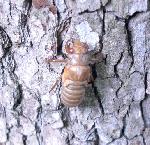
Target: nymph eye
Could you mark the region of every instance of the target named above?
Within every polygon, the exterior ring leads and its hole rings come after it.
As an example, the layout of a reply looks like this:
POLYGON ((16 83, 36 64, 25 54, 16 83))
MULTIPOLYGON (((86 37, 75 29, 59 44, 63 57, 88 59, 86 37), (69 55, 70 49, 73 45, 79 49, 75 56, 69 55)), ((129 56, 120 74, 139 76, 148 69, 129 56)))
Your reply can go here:
POLYGON ((74 53, 74 49, 69 47, 66 48, 66 53, 70 54, 74 53))
POLYGON ((74 53, 74 49, 73 48, 69 48, 69 53, 72 53, 70 54, 74 53))

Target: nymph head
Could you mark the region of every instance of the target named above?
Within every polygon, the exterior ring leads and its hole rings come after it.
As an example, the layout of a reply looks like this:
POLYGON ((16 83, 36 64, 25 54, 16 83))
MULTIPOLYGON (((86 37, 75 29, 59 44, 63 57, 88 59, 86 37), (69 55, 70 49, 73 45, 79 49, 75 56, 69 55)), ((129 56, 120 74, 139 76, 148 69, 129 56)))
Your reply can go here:
POLYGON ((70 43, 68 41, 68 43, 65 47, 66 53, 71 54, 83 54, 88 52, 88 45, 87 44, 82 42, 79 40, 74 40, 74 41, 70 43))

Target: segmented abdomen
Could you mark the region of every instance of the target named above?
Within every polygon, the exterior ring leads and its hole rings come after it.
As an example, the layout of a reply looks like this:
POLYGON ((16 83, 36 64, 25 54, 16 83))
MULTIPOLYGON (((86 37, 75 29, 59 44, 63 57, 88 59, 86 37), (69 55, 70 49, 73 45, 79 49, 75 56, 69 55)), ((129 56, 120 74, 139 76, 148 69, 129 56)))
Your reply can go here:
POLYGON ((62 103, 66 106, 70 107, 74 107, 79 105, 82 101, 85 95, 85 87, 84 85, 80 85, 70 84, 71 85, 65 86, 62 87, 61 98, 62 103))

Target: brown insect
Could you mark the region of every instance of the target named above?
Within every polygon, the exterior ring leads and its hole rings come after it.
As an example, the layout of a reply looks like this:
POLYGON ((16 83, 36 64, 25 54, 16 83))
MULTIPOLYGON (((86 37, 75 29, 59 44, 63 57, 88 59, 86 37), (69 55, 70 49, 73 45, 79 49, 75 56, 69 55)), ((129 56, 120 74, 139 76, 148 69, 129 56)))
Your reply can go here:
MULTIPOLYGON (((78 106, 82 101, 84 99, 85 93, 85 89, 92 80, 93 82, 93 78, 91 69, 92 68, 88 65, 92 62, 97 60, 95 59, 90 58, 90 56, 88 52, 88 46, 84 43, 80 42, 79 40, 75 40, 72 44, 72 46, 67 44, 65 48, 67 55, 68 58, 66 62, 67 63, 64 69, 64 71, 62 75, 62 86, 61 97, 61 101, 65 106, 72 107, 78 106)), ((61 60, 47 60, 50 62, 57 62, 61 61, 62 62, 61 60)))
POLYGON ((57 7, 55 5, 51 4, 49 7, 49 9, 54 15, 57 14, 57 7))
POLYGON ((48 0, 32 0, 32 4, 33 4, 35 8, 40 9, 41 7, 45 7, 48 3, 48 0))
POLYGON ((49 4, 48 0, 32 0, 32 3, 35 8, 38 9, 48 6, 49 6, 49 9, 54 15, 57 14, 57 7, 53 4, 49 4))

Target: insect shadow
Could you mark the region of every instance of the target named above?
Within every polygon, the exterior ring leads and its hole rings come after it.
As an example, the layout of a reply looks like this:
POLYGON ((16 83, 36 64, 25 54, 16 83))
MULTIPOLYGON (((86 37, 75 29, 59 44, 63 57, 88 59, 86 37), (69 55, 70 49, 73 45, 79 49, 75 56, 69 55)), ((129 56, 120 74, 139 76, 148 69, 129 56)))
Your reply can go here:
POLYGON ((106 74, 106 67, 104 63, 104 61, 101 62, 96 64, 91 65, 92 71, 92 73, 94 80, 89 86, 89 87, 86 88, 86 92, 83 102, 78 106, 82 108, 83 107, 93 107, 97 105, 98 102, 100 108, 101 108, 103 114, 104 111, 102 103, 102 98, 104 97, 100 94, 99 89, 99 85, 100 84, 96 83, 98 79, 103 78, 103 74, 106 74), (97 73, 97 68, 101 68, 102 69, 98 69, 99 73, 98 71, 97 73))

